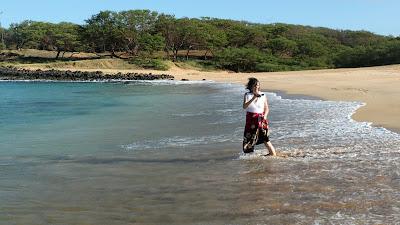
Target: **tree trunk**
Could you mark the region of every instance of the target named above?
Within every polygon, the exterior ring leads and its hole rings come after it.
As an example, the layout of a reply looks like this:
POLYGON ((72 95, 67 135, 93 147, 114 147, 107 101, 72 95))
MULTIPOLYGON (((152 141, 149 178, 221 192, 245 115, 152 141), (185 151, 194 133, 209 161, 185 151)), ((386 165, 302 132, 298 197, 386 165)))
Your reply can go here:
POLYGON ((113 58, 114 57, 120 59, 124 59, 124 60, 133 58, 134 56, 121 57, 123 56, 121 55, 117 55, 114 50, 111 52, 111 57, 113 58))
POLYGON ((207 49, 204 55, 204 60, 207 60, 207 55, 208 51, 207 49))
POLYGON ((166 54, 166 59, 168 59, 169 61, 170 57, 169 51, 166 47, 164 50, 166 54))
POLYGON ((173 61, 176 62, 177 61, 178 49, 174 49, 173 54, 173 61))
POLYGON ((25 42, 20 42, 22 43, 18 43, 16 47, 18 50, 18 51, 22 50, 23 45, 24 47, 25 42))
POLYGON ((139 45, 135 45, 132 54, 133 52, 133 56, 137 56, 139 53, 139 45))
POLYGON ((57 55, 56 55, 55 59, 58 59, 61 52, 62 51, 58 49, 57 51, 57 55))
POLYGON ((186 57, 187 62, 189 60, 189 56, 190 48, 188 48, 187 50, 186 57))
POLYGON ((1 43, 5 46, 4 36, 4 32, 2 29, 1 38, 1 43))
POLYGON ((81 52, 73 52, 70 56, 69 58, 72 58, 75 54, 79 54, 81 52))

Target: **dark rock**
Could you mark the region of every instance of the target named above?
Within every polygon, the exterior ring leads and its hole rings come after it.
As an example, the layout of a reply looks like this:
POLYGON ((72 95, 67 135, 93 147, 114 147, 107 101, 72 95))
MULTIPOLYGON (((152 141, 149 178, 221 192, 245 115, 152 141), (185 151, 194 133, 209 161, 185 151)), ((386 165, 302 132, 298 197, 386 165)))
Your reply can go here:
MULTIPOLYGON (((42 70, 38 69, 36 70, 18 69, 11 66, 6 67, 0 67, 0 80, 54 80, 77 81, 89 81, 100 80, 104 81, 117 80, 150 80, 165 79, 174 80, 174 76, 165 74, 157 75, 151 73, 147 74, 135 73, 129 73, 123 74, 119 72, 116 74, 105 74, 101 71, 90 72, 86 71, 71 71, 69 70, 63 71, 51 69, 52 70, 42 70)), ((181 80, 187 80, 186 78, 181 80)))

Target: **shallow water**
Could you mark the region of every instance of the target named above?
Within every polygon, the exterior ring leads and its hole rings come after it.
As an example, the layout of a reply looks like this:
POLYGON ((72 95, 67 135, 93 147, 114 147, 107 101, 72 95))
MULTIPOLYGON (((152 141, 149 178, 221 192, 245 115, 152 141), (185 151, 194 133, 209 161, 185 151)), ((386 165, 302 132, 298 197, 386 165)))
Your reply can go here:
POLYGON ((277 150, 288 154, 289 158, 263 157, 264 148, 258 145, 255 154, 245 155, 240 153, 244 116, 241 106, 243 88, 237 85, 208 82, 158 82, 112 83, 70 83, 4 82, 0 86, 0 224, 396 224, 400 223, 400 175, 399 165, 400 135, 385 129, 353 121, 351 116, 363 103, 296 99, 284 99, 269 92, 271 139, 277 150))

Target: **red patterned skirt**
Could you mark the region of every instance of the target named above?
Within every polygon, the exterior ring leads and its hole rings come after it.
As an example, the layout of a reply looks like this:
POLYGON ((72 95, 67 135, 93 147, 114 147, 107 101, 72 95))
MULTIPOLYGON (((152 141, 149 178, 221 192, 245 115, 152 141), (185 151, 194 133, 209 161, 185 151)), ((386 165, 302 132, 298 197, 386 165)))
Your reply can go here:
POLYGON ((257 113, 247 112, 246 117, 246 123, 244 131, 243 146, 243 152, 245 153, 249 153, 254 152, 254 146, 265 142, 269 142, 268 129, 268 120, 265 119, 263 113, 257 113))

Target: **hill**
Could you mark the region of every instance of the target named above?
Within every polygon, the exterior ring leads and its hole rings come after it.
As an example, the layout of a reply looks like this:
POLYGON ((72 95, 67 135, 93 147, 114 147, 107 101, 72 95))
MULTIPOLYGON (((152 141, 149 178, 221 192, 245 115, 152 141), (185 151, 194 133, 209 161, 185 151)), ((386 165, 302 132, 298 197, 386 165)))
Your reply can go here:
MULTIPOLYGON (((209 70, 220 69, 238 72, 265 72, 356 67, 387 65, 400 63, 400 37, 384 36, 365 31, 335 30, 327 28, 277 23, 271 24, 261 24, 214 18, 179 18, 148 10, 128 10, 119 12, 109 11, 102 11, 92 16, 82 25, 74 24, 69 22, 53 23, 29 20, 14 24, 8 29, 0 29, 4 37, 0 44, 0 49, 6 49, 11 53, 20 52, 24 49, 34 49, 44 51, 36 56, 15 57, 14 61, 22 63, 52 63, 62 61, 73 61, 87 59, 102 59, 117 58, 125 61, 130 64, 145 68, 162 69, 168 69, 168 64, 163 61, 172 61, 178 64, 198 67, 209 70), (48 50, 47 56, 39 55, 48 50)), ((0 56, 0 61, 7 61, 8 56, 0 56)), ((67 62, 66 67, 71 66, 67 62)))

